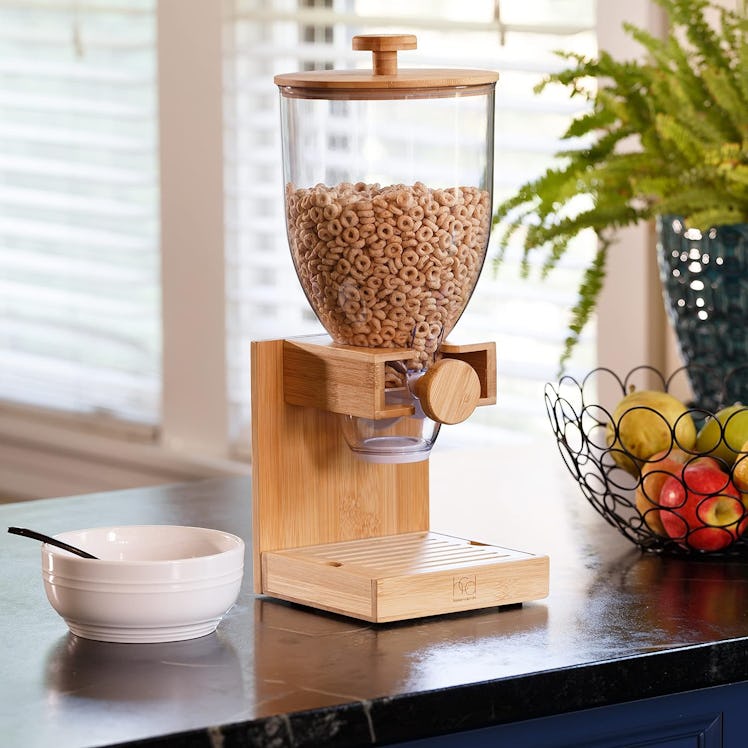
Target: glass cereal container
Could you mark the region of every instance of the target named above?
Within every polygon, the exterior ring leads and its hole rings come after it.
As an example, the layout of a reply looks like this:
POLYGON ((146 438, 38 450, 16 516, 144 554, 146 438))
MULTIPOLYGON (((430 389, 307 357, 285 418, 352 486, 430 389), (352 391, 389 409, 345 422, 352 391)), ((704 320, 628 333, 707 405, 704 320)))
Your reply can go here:
POLYGON ((491 221, 493 166, 494 91, 498 76, 494 71, 454 69, 398 69, 398 51, 416 49, 416 37, 409 35, 354 36, 353 49, 373 52, 373 69, 299 72, 275 76, 280 91, 285 203, 288 239, 296 272, 312 309, 335 342, 354 346, 413 350, 413 356, 388 374, 388 398, 412 400, 418 424, 394 425, 401 433, 383 434, 386 424, 349 418, 344 431, 352 449, 370 461, 414 461, 426 458, 439 427, 421 413, 414 383, 438 358, 440 345, 458 321, 474 289, 485 258, 491 221))

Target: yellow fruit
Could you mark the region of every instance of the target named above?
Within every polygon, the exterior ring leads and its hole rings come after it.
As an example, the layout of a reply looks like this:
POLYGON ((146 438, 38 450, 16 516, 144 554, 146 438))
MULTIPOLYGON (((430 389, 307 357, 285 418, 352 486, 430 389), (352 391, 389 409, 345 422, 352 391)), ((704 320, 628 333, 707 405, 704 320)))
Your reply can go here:
POLYGON ((727 467, 731 466, 735 461, 742 447, 748 439, 748 407, 738 403, 720 410, 712 417, 708 418, 698 434, 696 444, 697 451, 723 460, 727 467))
POLYGON ((696 431, 693 419, 685 405, 669 393, 650 390, 632 391, 625 396, 615 408, 611 421, 606 428, 606 442, 616 463, 633 475, 638 475, 642 461, 661 451, 668 451, 675 446, 691 451, 696 441, 696 431))

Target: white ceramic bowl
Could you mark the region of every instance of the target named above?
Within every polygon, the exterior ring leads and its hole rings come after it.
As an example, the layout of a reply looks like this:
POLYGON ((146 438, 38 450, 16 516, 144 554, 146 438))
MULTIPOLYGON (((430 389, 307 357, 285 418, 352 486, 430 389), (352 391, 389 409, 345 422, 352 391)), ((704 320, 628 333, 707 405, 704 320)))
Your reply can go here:
POLYGON ((213 632, 224 614, 231 608, 237 599, 243 575, 244 543, 238 536, 207 528, 162 525, 129 526, 92 528, 62 533, 54 537, 94 554, 96 559, 86 559, 47 544, 42 544, 42 574, 46 593, 51 605, 65 621, 73 633, 84 638, 113 642, 165 642, 196 638, 213 632))

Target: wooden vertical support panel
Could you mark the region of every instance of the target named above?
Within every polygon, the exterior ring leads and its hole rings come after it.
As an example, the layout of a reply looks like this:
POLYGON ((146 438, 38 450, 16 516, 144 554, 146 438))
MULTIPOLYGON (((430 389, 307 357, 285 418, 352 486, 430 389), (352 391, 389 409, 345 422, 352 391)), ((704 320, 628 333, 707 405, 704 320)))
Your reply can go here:
POLYGON ((252 467, 254 566, 254 590, 262 593, 261 554, 266 551, 410 532, 428 530, 428 461, 405 464, 372 464, 364 462, 350 451, 341 433, 338 415, 313 407, 288 404, 284 397, 284 340, 252 342, 252 467))

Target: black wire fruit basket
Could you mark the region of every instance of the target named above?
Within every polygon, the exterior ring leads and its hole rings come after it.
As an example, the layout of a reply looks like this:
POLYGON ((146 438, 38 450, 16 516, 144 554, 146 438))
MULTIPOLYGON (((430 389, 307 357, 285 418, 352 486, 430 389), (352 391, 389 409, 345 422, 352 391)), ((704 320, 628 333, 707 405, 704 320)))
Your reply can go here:
POLYGON ((602 366, 591 371, 580 381, 568 375, 545 387, 546 408, 562 458, 589 503, 607 521, 643 551, 683 556, 718 557, 748 556, 748 407, 739 402, 748 379, 748 365, 733 369, 716 387, 718 406, 711 411, 677 399, 673 393, 686 390, 689 375, 683 367, 667 377, 651 366, 638 366, 623 377, 602 366), (603 389, 614 406, 606 408, 596 401, 603 389), (669 406, 675 400, 681 407, 666 413, 662 404, 669 406), (635 393, 647 393, 639 398, 625 397, 635 393))

